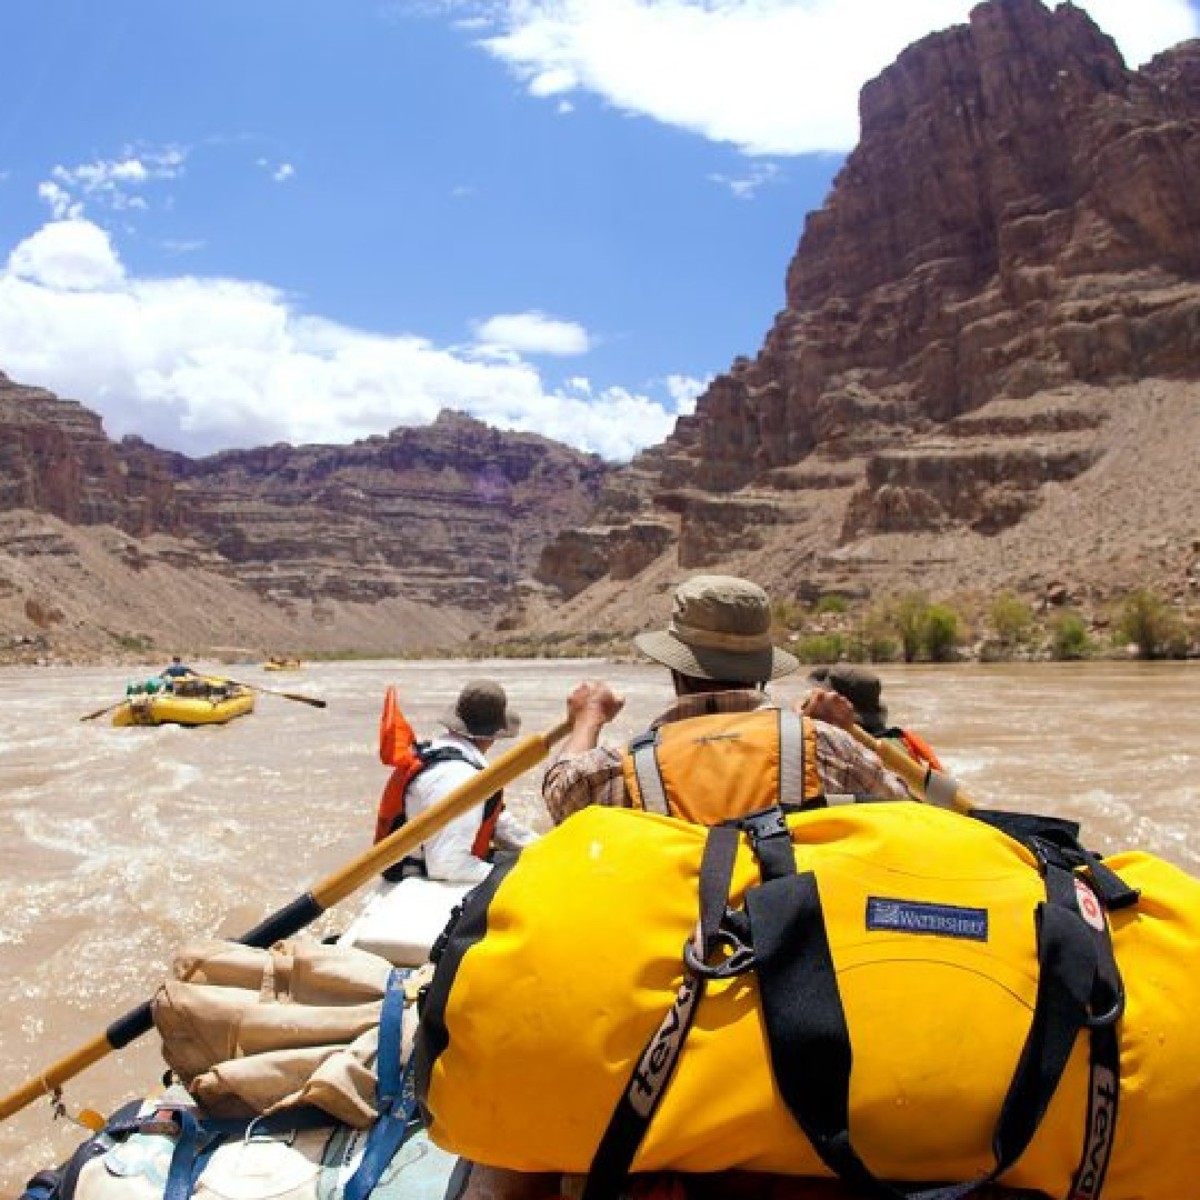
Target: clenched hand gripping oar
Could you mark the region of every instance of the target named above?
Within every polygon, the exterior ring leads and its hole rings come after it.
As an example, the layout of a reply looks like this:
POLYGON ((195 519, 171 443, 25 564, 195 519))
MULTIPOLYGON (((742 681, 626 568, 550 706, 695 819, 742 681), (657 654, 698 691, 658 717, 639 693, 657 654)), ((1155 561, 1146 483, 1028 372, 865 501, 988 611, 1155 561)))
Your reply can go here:
POLYGON ((917 762, 889 740, 876 738, 856 724, 848 730, 858 742, 878 755, 886 767, 902 778, 908 786, 924 799, 935 806, 952 809, 968 815, 978 806, 953 777, 917 762))
POLYGON ((288 692, 267 688, 241 681, 225 678, 225 682, 236 686, 243 687, 249 690, 277 696, 290 700, 300 702, 318 708, 327 708, 327 701, 297 693, 288 692))
MULTIPOLYGON (((437 804, 409 820, 394 833, 235 940, 249 946, 266 947, 314 922, 321 914, 399 860, 443 826, 476 805, 541 761, 571 727, 566 721, 542 735, 528 735, 437 804)), ((13 1115, 44 1094, 50 1094, 75 1075, 149 1031, 153 1026, 151 1002, 145 1001, 113 1022, 104 1033, 57 1062, 0 1101, 0 1122, 13 1115)))

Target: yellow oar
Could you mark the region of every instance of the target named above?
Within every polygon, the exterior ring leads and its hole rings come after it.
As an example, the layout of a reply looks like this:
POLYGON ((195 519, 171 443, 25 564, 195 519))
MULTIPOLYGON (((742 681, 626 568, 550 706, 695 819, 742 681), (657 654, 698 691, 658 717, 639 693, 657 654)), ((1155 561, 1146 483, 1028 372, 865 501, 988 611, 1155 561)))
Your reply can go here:
POLYGON ((887 768, 901 777, 910 788, 923 799, 939 807, 948 808, 968 815, 978 806, 957 781, 947 774, 917 762, 890 740, 875 738, 860 726, 852 725, 849 731, 860 744, 876 753, 887 768))
MULTIPOLYGON (((406 822, 400 829, 235 940, 248 945, 265 947, 311 924, 321 914, 406 855, 444 825, 481 802, 543 759, 553 744, 565 736, 571 726, 566 721, 543 735, 527 735, 483 770, 451 792, 441 802, 406 822)), ((151 1002, 145 1001, 113 1022, 104 1033, 57 1062, 0 1101, 0 1122, 13 1115, 42 1095, 54 1093, 67 1080, 149 1031, 153 1026, 151 1002)))

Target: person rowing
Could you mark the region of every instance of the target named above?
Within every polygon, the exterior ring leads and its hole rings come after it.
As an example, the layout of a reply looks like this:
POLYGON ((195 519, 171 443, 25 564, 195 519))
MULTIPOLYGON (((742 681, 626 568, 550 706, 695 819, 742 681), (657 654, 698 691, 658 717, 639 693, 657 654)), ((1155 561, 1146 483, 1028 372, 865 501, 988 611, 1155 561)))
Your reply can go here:
MULTIPOLYGON (((486 766, 486 755, 498 739, 514 737, 520 729, 520 717, 508 708, 505 689, 494 680, 480 679, 466 683, 452 706, 439 718, 447 732, 426 742, 411 744, 402 764, 398 762, 382 797, 375 838, 381 840, 407 821, 435 807, 447 795, 486 766)), ((383 873, 389 881, 413 875, 455 883, 475 884, 486 878, 491 868, 490 856, 494 850, 516 850, 533 842, 538 837, 504 809, 502 793, 498 793, 439 828, 407 857, 383 873)))
POLYGON ((835 693, 845 698, 853 705, 856 723, 873 737, 895 743, 901 750, 921 766, 930 767, 937 771, 945 771, 937 755, 925 739, 911 730, 888 723, 888 709, 881 699, 882 682, 879 676, 867 668, 850 664, 839 663, 828 667, 818 667, 809 674, 808 681, 822 691, 835 693))
POLYGON ((674 813, 713 824, 778 802, 790 807, 814 807, 835 798, 909 798, 907 786, 845 730, 855 720, 852 706, 835 692, 815 691, 805 700, 802 714, 780 708, 765 690, 769 682, 797 670, 798 659, 772 643, 769 597, 756 583, 727 575, 698 575, 682 583, 675 593, 673 617, 667 629, 637 635, 634 643, 643 654, 669 669, 676 700, 626 749, 600 745, 601 730, 619 714, 624 702, 604 680, 583 680, 569 696, 566 710, 572 730, 543 778, 543 798, 556 824, 588 804, 650 808, 641 778, 653 758, 662 759, 664 744, 684 744, 700 719, 713 726, 704 765, 679 757, 680 778, 667 781, 668 807, 674 813), (782 797, 769 789, 772 778, 794 779, 796 788, 782 797), (780 771, 780 756, 795 753, 796 770, 780 771), (756 752, 748 758, 732 749, 753 744, 756 752), (701 802, 696 796, 701 787, 719 799, 701 802), (745 774, 761 768, 758 789, 745 774))

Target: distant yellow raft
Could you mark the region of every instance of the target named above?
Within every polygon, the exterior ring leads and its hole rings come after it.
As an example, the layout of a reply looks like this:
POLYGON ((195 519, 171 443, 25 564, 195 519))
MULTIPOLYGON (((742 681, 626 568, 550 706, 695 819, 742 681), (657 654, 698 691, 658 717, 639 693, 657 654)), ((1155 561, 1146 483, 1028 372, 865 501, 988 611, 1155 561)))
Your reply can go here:
POLYGON ((263 670, 272 672, 283 671, 302 670, 305 664, 300 659, 272 659, 263 664, 263 670))
POLYGON ((246 688, 228 684, 220 679, 204 679, 177 686, 175 691, 137 694, 129 697, 114 711, 113 726, 151 726, 171 723, 190 726, 225 723, 237 717, 250 713, 254 707, 254 693, 246 688))

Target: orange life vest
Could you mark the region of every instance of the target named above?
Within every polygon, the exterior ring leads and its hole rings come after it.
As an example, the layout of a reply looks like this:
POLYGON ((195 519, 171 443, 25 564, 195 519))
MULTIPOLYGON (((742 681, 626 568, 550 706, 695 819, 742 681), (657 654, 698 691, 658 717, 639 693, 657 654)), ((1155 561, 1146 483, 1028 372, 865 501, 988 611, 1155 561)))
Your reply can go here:
POLYGON ((713 825, 776 805, 797 808, 822 798, 824 793, 816 767, 815 732, 811 721, 790 710, 765 708, 747 712, 713 714, 666 723, 632 740, 623 757, 622 772, 632 807, 682 818, 703 825, 713 825))
MULTIPOLYGON (((381 796, 375 826, 374 843, 378 843, 402 825, 405 819, 405 794, 410 783, 419 773, 438 762, 456 760, 474 764, 462 752, 451 747, 431 748, 428 743, 417 741, 414 731, 400 709, 395 687, 390 685, 386 690, 379 731, 379 754, 381 762, 394 768, 381 796)), ((503 807, 503 793, 498 791, 485 801, 480 825, 472 845, 472 854, 482 860, 487 857, 503 807)))
POLYGON ((908 730, 899 728, 891 728, 882 735, 885 739, 899 743, 901 749, 918 764, 940 771, 944 770, 936 754, 927 741, 919 735, 908 730))

